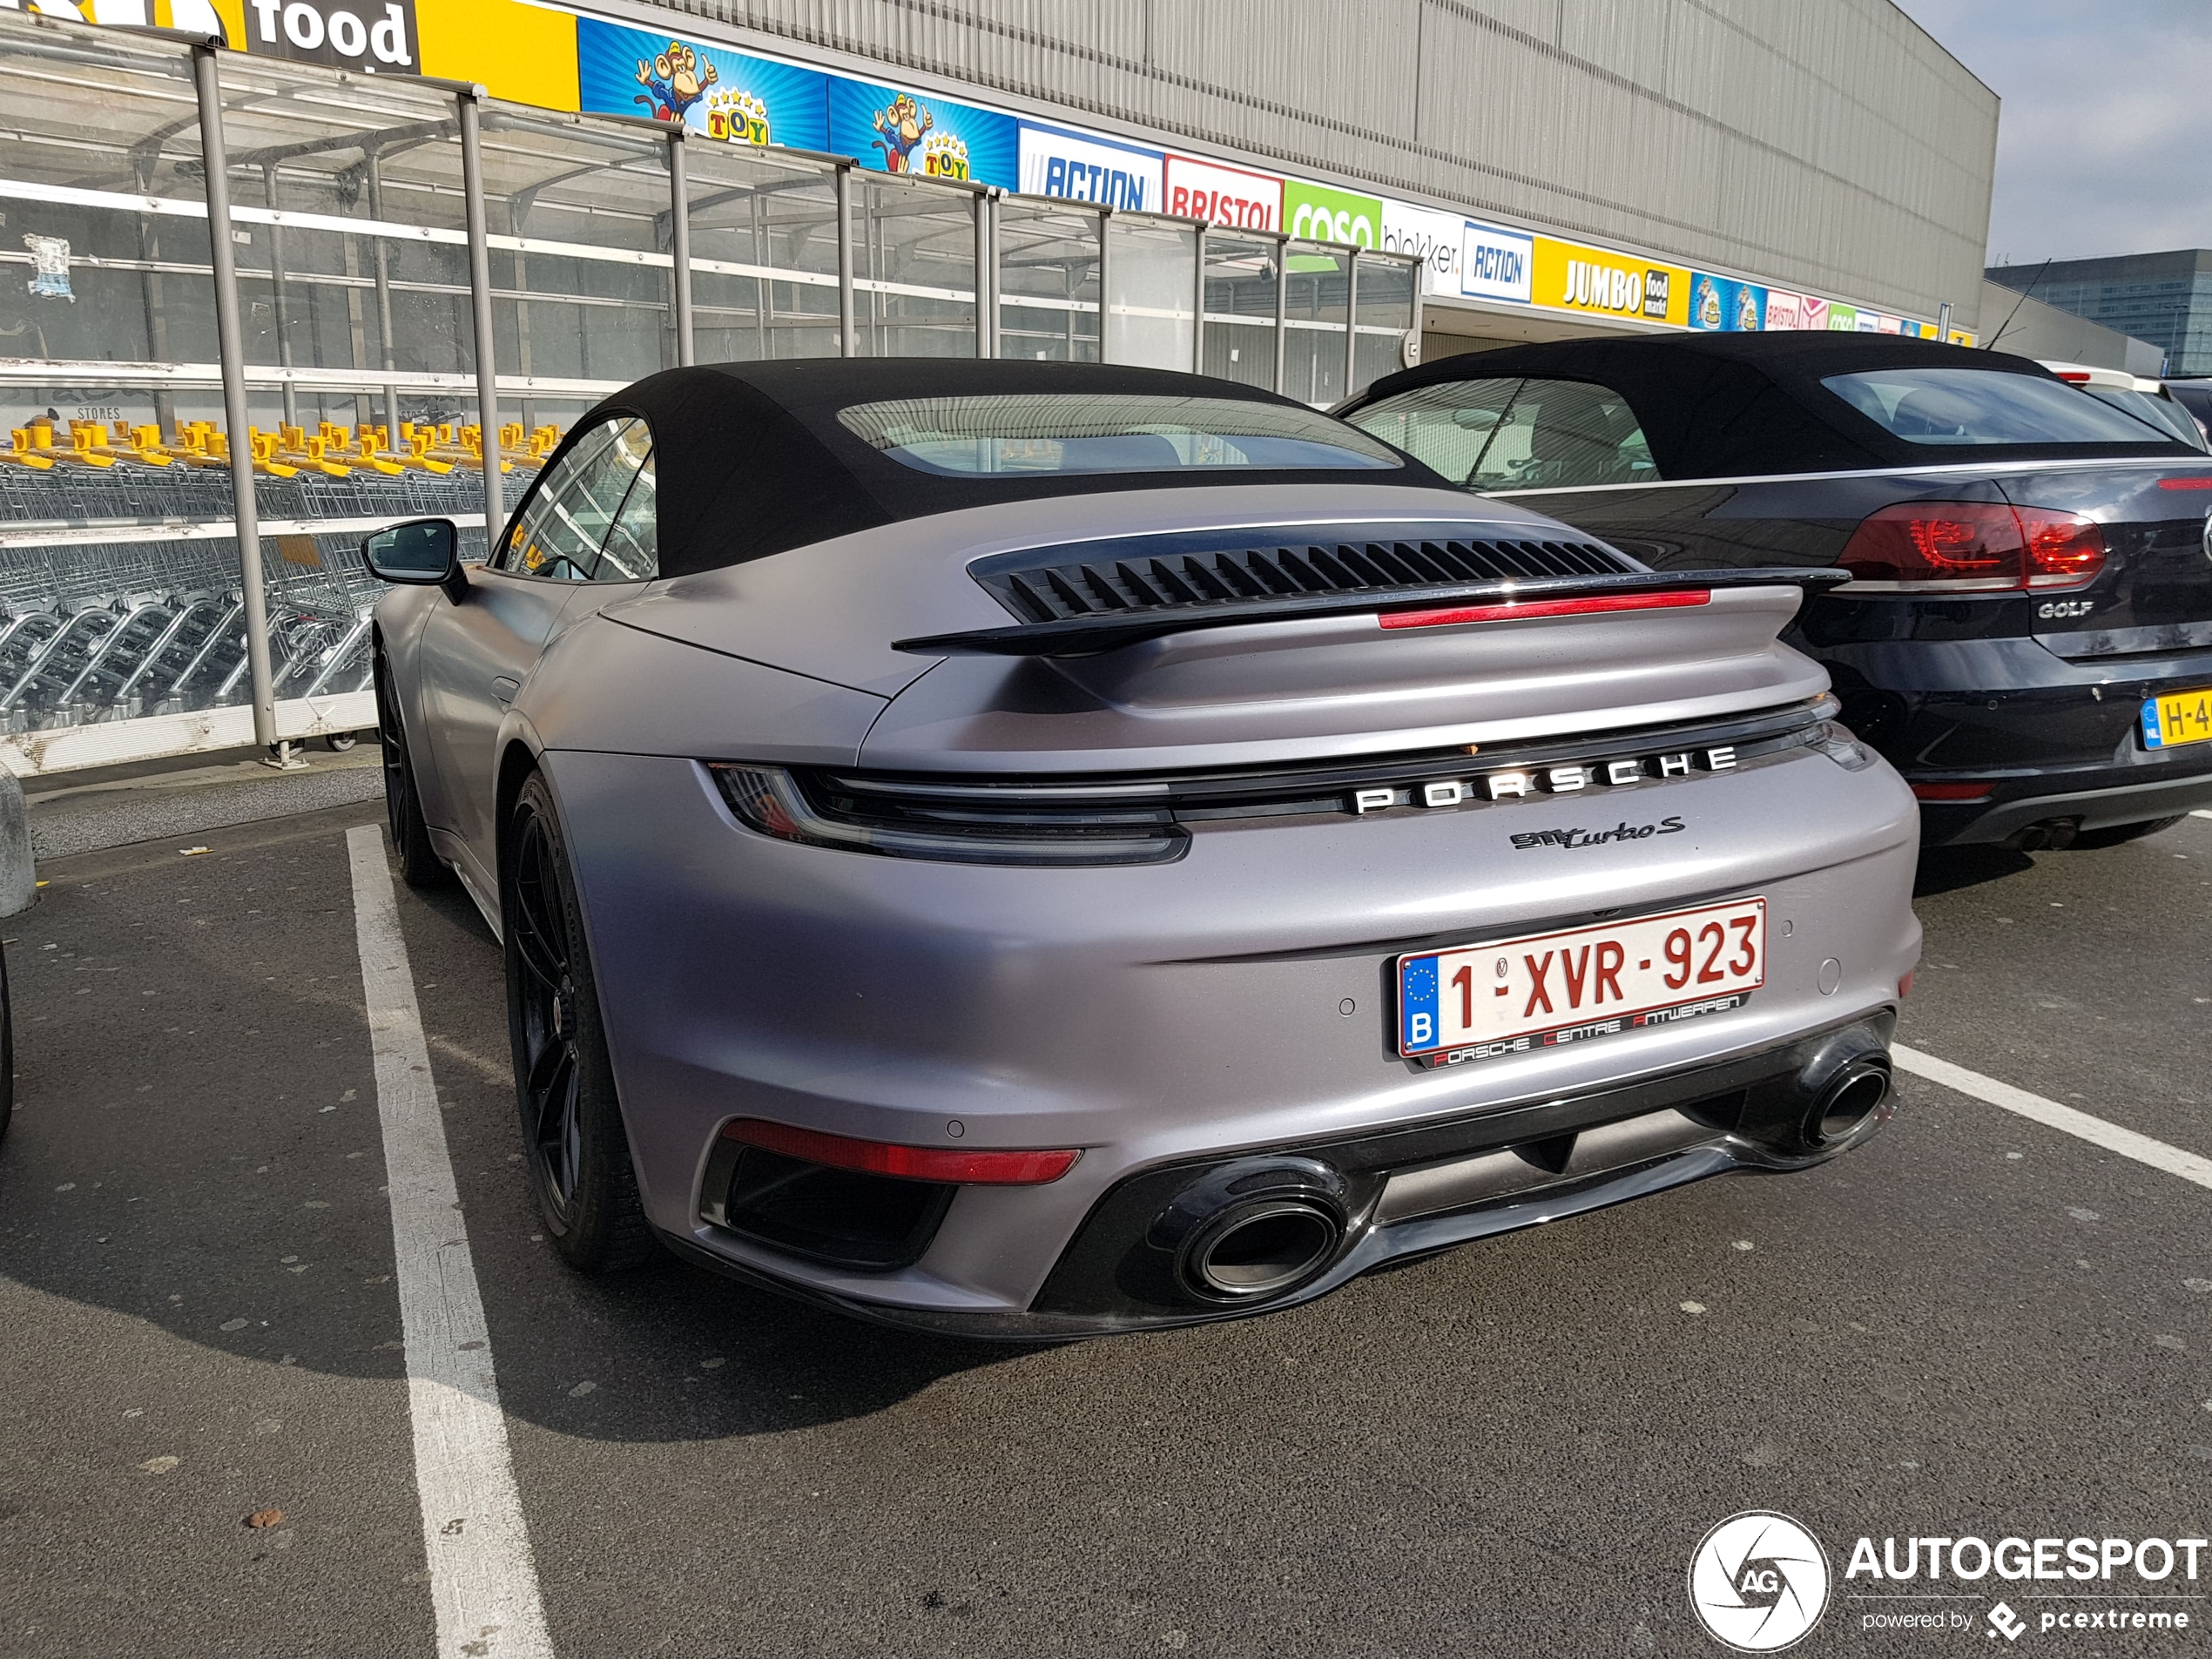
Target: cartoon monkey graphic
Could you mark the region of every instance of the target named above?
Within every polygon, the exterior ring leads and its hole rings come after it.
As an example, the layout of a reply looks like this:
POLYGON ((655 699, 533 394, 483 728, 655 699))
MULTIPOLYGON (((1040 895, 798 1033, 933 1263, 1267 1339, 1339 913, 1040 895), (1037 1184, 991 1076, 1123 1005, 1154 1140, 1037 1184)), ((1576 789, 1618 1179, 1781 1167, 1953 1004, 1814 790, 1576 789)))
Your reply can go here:
POLYGON ((718 69, 709 60, 701 74, 697 51, 679 41, 673 40, 650 64, 641 60, 637 64, 636 79, 647 89, 647 94, 639 94, 632 101, 648 105, 658 120, 684 122, 689 110, 705 96, 705 88, 718 81, 718 69))
POLYGON ((897 96, 887 109, 873 112, 873 127, 887 137, 873 142, 873 146, 884 152, 886 172, 893 173, 910 172, 912 153, 934 125, 934 115, 903 91, 897 96))

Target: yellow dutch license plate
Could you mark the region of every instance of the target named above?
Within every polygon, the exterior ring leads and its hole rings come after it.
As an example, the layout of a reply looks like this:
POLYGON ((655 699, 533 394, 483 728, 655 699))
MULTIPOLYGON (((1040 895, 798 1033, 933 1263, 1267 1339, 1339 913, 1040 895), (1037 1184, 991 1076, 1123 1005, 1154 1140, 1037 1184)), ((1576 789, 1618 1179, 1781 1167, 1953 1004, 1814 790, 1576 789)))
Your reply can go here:
POLYGON ((2144 702, 2140 714, 2146 748, 2155 750, 2212 740, 2212 688, 2161 696, 2144 702))

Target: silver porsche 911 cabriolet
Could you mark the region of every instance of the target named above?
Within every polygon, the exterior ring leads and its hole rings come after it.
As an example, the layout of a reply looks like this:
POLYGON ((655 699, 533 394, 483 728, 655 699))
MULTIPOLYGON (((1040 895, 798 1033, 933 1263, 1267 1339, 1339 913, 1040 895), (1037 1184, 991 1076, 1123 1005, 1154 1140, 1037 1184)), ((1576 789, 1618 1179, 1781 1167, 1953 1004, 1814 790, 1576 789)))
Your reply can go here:
POLYGON ((550 1239, 583 1270, 634 1263, 660 1240, 695 1260, 864 1316, 978 1335, 1053 1337, 1212 1320, 1316 1298, 1379 1263, 1733 1170, 1800 1170, 1858 1143, 1887 1116, 1889 1034, 1916 960, 1914 801, 1892 771, 1838 725, 1823 671, 1776 638, 1824 570, 1654 573, 1582 532, 1455 489, 1375 438, 1296 403, 1234 384, 1148 370, 1039 363, 879 360, 705 366, 653 375, 583 416, 530 486, 482 565, 461 565, 450 523, 422 520, 373 536, 367 557, 398 589, 378 609, 375 658, 393 842, 408 881, 458 876, 502 941, 524 1144, 550 1239))

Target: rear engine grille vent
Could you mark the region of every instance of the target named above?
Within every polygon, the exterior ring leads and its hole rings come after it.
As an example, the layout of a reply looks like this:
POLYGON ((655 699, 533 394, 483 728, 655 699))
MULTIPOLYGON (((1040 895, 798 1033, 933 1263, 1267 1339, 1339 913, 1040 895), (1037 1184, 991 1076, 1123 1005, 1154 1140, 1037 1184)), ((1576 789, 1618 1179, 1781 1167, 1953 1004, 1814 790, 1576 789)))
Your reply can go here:
POLYGON ((1150 537, 1113 544, 1039 550, 978 562, 972 572, 1011 613, 1028 624, 1171 608, 1226 606, 1301 596, 1373 595, 1379 602, 1401 590, 1420 591, 1443 585, 1636 572, 1645 568, 1604 545, 1581 542, 1488 539, 1413 534, 1354 540, 1335 538, 1286 540, 1273 545, 1195 545, 1196 537, 1150 537))

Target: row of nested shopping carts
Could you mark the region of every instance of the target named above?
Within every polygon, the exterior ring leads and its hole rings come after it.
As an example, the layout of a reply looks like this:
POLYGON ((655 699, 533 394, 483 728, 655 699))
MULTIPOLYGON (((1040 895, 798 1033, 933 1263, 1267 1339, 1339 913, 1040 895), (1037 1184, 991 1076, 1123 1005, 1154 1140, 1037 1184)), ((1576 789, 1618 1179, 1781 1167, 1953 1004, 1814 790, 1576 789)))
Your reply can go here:
MULTIPOLYGON (((176 465, 157 466, 119 456, 105 466, 0 467, 0 730, 17 732, 240 705, 251 698, 242 592, 227 472, 176 465)), ((421 516, 450 516, 462 525, 464 556, 482 554, 482 472, 457 468, 442 474, 412 469, 393 476, 354 469, 345 477, 308 472, 256 478, 274 688, 280 700, 366 690, 371 678, 370 610, 384 590, 361 563, 360 543, 373 524, 421 516)))

